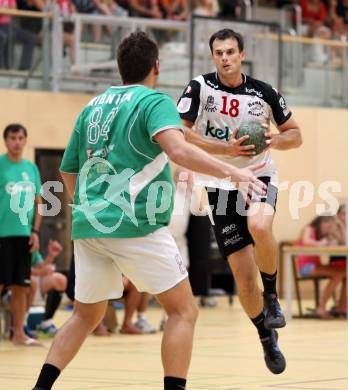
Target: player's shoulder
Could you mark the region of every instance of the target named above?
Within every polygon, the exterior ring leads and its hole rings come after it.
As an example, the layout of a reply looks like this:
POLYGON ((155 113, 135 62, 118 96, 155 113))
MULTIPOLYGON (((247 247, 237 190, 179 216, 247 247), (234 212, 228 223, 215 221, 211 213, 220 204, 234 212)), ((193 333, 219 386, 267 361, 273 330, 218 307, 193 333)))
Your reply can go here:
POLYGON ((145 88, 147 89, 143 91, 142 97, 139 102, 140 105, 144 106, 158 104, 171 104, 175 105, 175 103, 172 97, 165 93, 154 89, 149 88, 145 88))
POLYGON ((245 92, 246 94, 255 95, 269 103, 271 102, 274 96, 278 94, 278 91, 270 85, 270 84, 258 79, 249 76, 245 76, 245 92))
POLYGON ((27 166, 35 170, 35 171, 38 170, 38 166, 33 162, 27 159, 23 159, 22 162, 27 166))
POLYGON ((202 88, 206 87, 210 87, 214 89, 218 89, 219 87, 217 80, 216 73, 217 72, 212 72, 210 73, 202 74, 194 78, 191 82, 191 83, 195 83, 199 85, 202 88))

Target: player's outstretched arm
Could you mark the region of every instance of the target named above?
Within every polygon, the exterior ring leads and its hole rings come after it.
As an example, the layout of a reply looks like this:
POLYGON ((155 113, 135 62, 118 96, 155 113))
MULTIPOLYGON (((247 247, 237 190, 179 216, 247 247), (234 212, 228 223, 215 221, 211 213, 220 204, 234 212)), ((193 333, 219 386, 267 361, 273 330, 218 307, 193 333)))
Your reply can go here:
POLYGON ((221 161, 202 150, 200 148, 185 141, 183 134, 176 129, 169 129, 155 135, 154 140, 160 144, 162 148, 173 162, 186 168, 194 171, 219 178, 228 178, 234 182, 250 184, 250 188, 260 193, 264 193, 266 186, 256 178, 254 172, 263 167, 264 163, 240 169, 221 161))

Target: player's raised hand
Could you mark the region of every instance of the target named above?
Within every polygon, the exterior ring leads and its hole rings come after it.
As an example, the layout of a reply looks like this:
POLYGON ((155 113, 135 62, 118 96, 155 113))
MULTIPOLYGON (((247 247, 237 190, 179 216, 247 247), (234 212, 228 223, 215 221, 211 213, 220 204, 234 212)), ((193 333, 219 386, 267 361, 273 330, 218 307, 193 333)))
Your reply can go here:
POLYGON ((255 154, 253 150, 255 147, 255 145, 248 145, 242 146, 241 144, 250 137, 248 136, 250 135, 245 135, 241 137, 238 139, 236 137, 239 129, 237 128, 232 131, 229 141, 225 144, 225 154, 229 156, 235 157, 240 156, 254 156, 255 154))

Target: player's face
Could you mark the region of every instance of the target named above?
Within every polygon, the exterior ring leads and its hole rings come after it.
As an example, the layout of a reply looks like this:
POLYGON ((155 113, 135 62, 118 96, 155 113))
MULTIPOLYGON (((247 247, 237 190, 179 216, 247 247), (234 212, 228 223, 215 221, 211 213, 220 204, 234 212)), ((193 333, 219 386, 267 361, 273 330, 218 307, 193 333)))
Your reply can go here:
POLYGON ((212 60, 216 67, 218 73, 226 78, 227 77, 234 76, 238 73, 241 73, 242 62, 245 58, 245 54, 244 51, 240 52, 238 47, 238 43, 234 38, 230 38, 225 40, 214 40, 213 45, 212 60))
POLYGON ((25 146, 26 142, 26 138, 24 133, 23 130, 19 130, 21 131, 13 132, 9 132, 5 141, 5 144, 7 149, 10 154, 17 155, 21 155, 25 146))

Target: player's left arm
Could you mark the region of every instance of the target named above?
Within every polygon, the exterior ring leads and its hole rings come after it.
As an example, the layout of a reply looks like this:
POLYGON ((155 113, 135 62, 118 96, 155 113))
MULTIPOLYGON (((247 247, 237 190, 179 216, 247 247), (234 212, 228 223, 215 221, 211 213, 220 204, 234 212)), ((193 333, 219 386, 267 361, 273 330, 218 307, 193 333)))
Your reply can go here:
POLYGON ((78 174, 76 173, 69 173, 61 171, 60 172, 61 175, 65 186, 71 199, 73 199, 76 185, 76 182, 78 174))
POLYGON ((279 133, 272 133, 268 128, 265 134, 268 139, 266 142, 269 146, 271 148, 279 150, 286 150, 295 148, 299 147, 302 143, 302 138, 299 126, 296 122, 292 116, 286 122, 279 126, 277 126, 279 133))
POLYGON ((71 199, 73 200, 75 191, 77 177, 79 172, 80 165, 79 160, 80 134, 80 129, 83 128, 83 119, 84 111, 82 111, 75 123, 74 128, 67 147, 64 153, 62 161, 60 167, 60 173, 66 188, 71 199))
POLYGON ((266 125, 267 128, 265 134, 268 140, 266 141, 270 148, 281 150, 286 150, 299 147, 302 143, 302 139, 300 129, 294 118, 292 113, 288 108, 284 97, 275 89, 270 86, 268 86, 265 92, 268 102, 272 111, 272 121, 278 129, 278 133, 272 133, 270 130, 268 125, 266 125))

